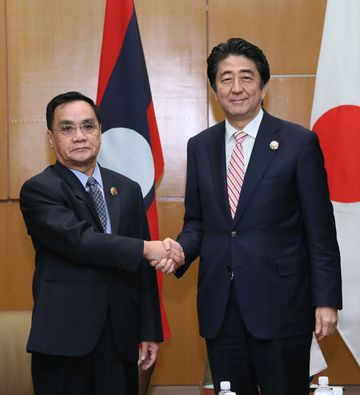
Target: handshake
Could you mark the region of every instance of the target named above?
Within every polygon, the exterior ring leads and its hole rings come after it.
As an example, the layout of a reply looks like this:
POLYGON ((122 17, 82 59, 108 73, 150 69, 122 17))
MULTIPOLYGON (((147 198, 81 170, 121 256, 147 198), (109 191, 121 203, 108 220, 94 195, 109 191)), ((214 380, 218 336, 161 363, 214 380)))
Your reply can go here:
POLYGON ((174 273, 178 268, 184 264, 185 257, 181 245, 177 242, 169 238, 167 238, 162 241, 159 240, 155 241, 144 241, 144 248, 143 255, 146 260, 149 261, 150 265, 159 271, 169 274, 174 273))

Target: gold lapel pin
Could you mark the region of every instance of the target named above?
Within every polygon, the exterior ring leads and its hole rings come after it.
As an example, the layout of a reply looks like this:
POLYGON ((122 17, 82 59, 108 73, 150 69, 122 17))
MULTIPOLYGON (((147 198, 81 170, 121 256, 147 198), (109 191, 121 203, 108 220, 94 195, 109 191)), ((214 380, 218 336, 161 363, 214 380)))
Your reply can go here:
POLYGON ((113 196, 117 196, 118 192, 116 187, 111 187, 110 190, 110 194, 113 196))
POLYGON ((273 150, 277 150, 279 147, 279 143, 276 141, 271 141, 269 147, 270 145, 270 149, 273 150))

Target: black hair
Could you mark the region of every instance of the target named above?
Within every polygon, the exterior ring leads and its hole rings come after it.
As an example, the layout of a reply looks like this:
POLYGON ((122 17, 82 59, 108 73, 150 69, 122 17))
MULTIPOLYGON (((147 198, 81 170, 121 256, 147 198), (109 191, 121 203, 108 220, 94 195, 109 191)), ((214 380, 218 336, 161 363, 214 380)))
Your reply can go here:
POLYGON ((213 48, 207 60, 207 73, 210 85, 216 93, 216 76, 218 69, 219 62, 225 59, 230 55, 243 56, 255 62, 255 64, 261 78, 261 89, 270 80, 270 68, 266 57, 261 49, 247 41, 241 38, 230 38, 224 43, 220 43, 213 48))
POLYGON ((47 127, 50 131, 53 125, 54 115, 55 110, 58 106, 68 102, 79 101, 85 101, 91 106, 94 111, 97 120, 101 125, 101 120, 100 111, 92 99, 86 96, 81 93, 74 91, 70 91, 72 92, 63 93, 56 96, 48 103, 46 110, 46 115, 47 127))

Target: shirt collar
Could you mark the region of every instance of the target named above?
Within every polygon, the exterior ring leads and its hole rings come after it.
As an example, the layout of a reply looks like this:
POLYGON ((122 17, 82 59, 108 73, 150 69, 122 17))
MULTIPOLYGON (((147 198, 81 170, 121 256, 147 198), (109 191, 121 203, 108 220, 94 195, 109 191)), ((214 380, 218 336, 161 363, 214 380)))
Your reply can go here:
MULTIPOLYGON (((77 170, 70 168, 68 169, 73 172, 80 181, 82 185, 86 188, 86 184, 89 177, 85 174, 77 170)), ((103 190, 103 186, 101 174, 99 166, 97 162, 92 176, 97 182, 101 187, 103 190)))
MULTIPOLYGON (((254 119, 251 120, 243 129, 246 133, 254 139, 256 138, 263 116, 264 112, 261 108, 260 110, 254 119)), ((234 128, 226 118, 225 123, 225 141, 228 142, 233 136, 233 135, 238 129, 234 128)))

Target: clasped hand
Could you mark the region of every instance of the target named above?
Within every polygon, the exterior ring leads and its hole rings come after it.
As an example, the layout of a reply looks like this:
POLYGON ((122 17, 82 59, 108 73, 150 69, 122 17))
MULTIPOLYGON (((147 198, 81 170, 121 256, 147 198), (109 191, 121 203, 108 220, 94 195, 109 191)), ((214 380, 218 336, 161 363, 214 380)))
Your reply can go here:
POLYGON ((184 260, 185 258, 183 250, 179 243, 169 238, 167 238, 162 241, 144 241, 144 256, 155 269, 164 273, 170 274, 175 272, 180 266, 184 264, 184 260))

